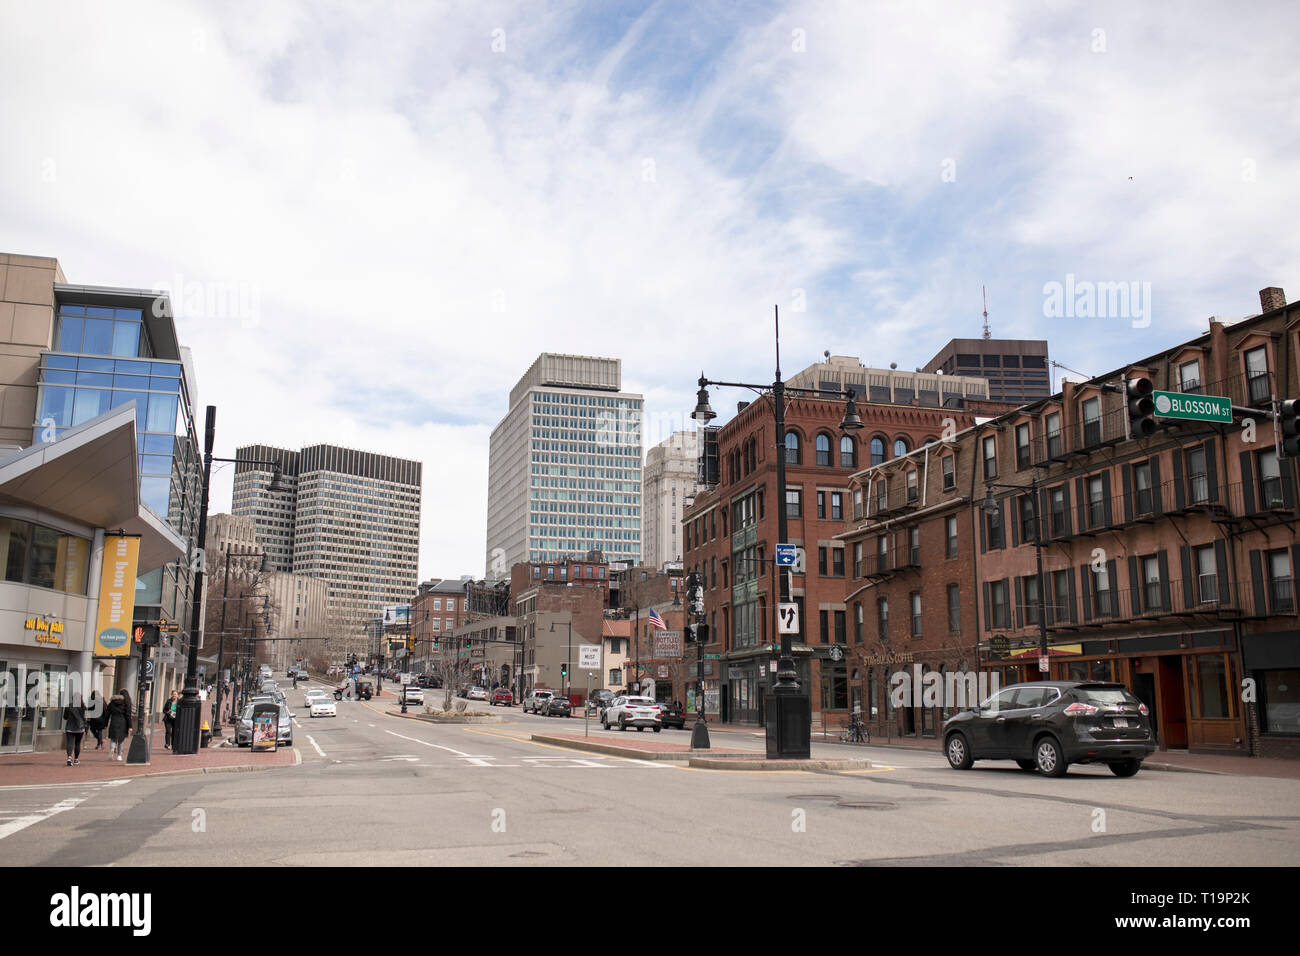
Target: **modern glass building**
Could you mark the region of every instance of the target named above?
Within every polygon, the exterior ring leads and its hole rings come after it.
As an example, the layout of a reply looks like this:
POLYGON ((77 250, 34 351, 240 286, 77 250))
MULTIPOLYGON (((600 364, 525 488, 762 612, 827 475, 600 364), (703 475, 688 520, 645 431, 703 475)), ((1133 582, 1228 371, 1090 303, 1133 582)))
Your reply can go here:
MULTIPOLYGON (((55 322, 52 351, 41 353, 38 370, 37 418, 33 441, 37 443, 56 440, 62 431, 134 401, 141 502, 164 519, 184 539, 196 541, 201 489, 201 457, 194 416, 192 363, 187 349, 179 347, 167 298, 153 291, 62 285, 55 285, 55 322)), ((178 562, 143 575, 137 588, 136 620, 165 618, 188 626, 192 574, 187 562, 178 562)))

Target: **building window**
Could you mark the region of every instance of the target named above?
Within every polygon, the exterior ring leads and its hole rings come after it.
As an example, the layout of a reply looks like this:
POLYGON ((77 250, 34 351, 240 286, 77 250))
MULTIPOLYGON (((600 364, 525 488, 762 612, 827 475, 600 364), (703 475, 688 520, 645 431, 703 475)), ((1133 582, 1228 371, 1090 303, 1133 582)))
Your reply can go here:
POLYGON ((873 467, 884 462, 885 458, 885 446, 883 440, 878 437, 872 439, 870 443, 870 452, 871 464, 873 467))
POLYGON ((1260 699, 1261 721, 1265 733, 1296 734, 1296 713, 1300 711, 1300 669, 1272 670, 1261 672, 1264 678, 1260 683, 1263 692, 1260 699))
POLYGON ((1010 627, 1010 611, 1008 597, 1008 587, 1006 579, 998 581, 990 582, 989 590, 992 607, 992 627, 1005 629, 1010 627))
POLYGON ((816 455, 816 464, 821 467, 830 467, 832 463, 830 437, 823 433, 819 433, 816 437, 815 441, 816 455))
POLYGON ((1082 402, 1083 434, 1085 446, 1091 446, 1101 443, 1101 430, 1100 397, 1093 397, 1082 402))
POLYGON ((861 541, 854 543, 854 560, 853 562, 855 579, 862 577, 862 568, 863 546, 861 541))
POLYGON ((1294 596, 1290 556, 1285 549, 1266 552, 1270 608, 1273 613, 1293 613, 1297 607, 1294 596))
POLYGON ((826 515, 825 500, 825 492, 821 491, 816 491, 817 511, 817 515, 818 519, 825 519, 826 515))
POLYGON ((1088 477, 1087 482, 1089 528, 1100 528, 1104 523, 1104 515, 1105 509, 1103 479, 1100 475, 1088 477))
POLYGON ((1216 558, 1213 545, 1207 545, 1193 548, 1194 559, 1197 576, 1197 591, 1199 603, 1206 604, 1217 603, 1219 599, 1219 590, 1216 558))
POLYGON ((796 518, 801 517, 802 513, 801 508, 801 489, 787 489, 785 494, 786 506, 786 516, 796 518))
POLYGON ((911 634, 913 638, 917 638, 921 637, 922 631, 921 596, 919 592, 911 592, 910 596, 911 610, 911 634))
POLYGON ((1193 359, 1179 364, 1178 370, 1179 390, 1184 393, 1197 394, 1201 393, 1202 387, 1199 359, 1193 359))
POLYGON ((1269 449, 1258 454, 1259 500, 1261 509, 1285 508, 1285 499, 1283 493, 1281 472, 1276 450, 1269 449))
POLYGON ((946 557, 951 559, 958 556, 957 516, 949 516, 946 520, 945 524, 946 528, 946 557))
POLYGON ((846 435, 841 437, 840 444, 840 467, 847 469, 856 468, 856 444, 854 440, 851 436, 846 435))
POLYGON ((1135 514, 1139 516, 1154 514, 1154 499, 1152 483, 1152 472, 1151 463, 1147 461, 1133 466, 1133 477, 1135 492, 1135 514))
POLYGON ((0 562, 3 566, 3 580, 78 595, 86 595, 91 541, 77 536, 68 535, 51 528, 14 518, 0 518, 0 562))
POLYGON ((861 520, 863 516, 863 496, 861 487, 854 488, 853 498, 854 520, 861 520))
POLYGON ((1053 536, 1062 536, 1067 533, 1065 495, 1065 486, 1059 486, 1050 490, 1048 494, 1051 516, 1051 528, 1053 536))
POLYGON ((948 626, 951 633, 960 633, 961 627, 961 601, 960 586, 956 584, 949 584, 947 588, 948 626))
POLYGON ((1027 543, 1033 541, 1035 532, 1034 525, 1034 502, 1032 493, 1018 497, 1018 504, 1021 540, 1027 543))
POLYGON ((1158 556, 1148 556, 1140 559, 1143 585, 1143 605, 1145 610, 1163 610, 1162 589, 1159 567, 1158 556))
POLYGON ((842 504, 843 494, 840 492, 833 492, 830 494, 831 502, 831 520, 843 520, 843 508, 842 504))
POLYGON ((1030 426, 1027 422, 1016 426, 1015 432, 1016 442, 1016 457, 1018 469, 1024 469, 1030 466, 1031 462, 1030 439, 1030 426))
POLYGON ((996 453, 996 436, 990 435, 982 438, 983 462, 983 475, 986 480, 993 480, 998 476, 996 453))
POLYGON ((1271 391, 1267 363, 1266 348, 1260 346, 1245 353, 1248 398, 1250 405, 1271 400, 1271 391))
POLYGON ((882 641, 887 641, 889 637, 889 616, 888 599, 883 597, 878 599, 877 603, 878 607, 878 621, 879 639, 882 641))
POLYGON ((846 643, 846 612, 843 610, 836 610, 833 617, 834 625, 834 642, 838 644, 842 644, 846 643))
POLYGON ((909 530, 909 563, 914 566, 920 566, 919 527, 914 527, 909 530))
POLYGON ((818 547, 818 562, 819 574, 824 577, 828 575, 827 547, 818 547))
POLYGON ((835 577, 844 577, 845 570, 844 565, 844 548, 831 548, 831 574, 835 577))
POLYGON ((888 556, 888 537, 880 534, 877 538, 876 565, 876 571, 879 573, 890 570, 888 556))
POLYGON ((909 453, 908 442, 904 439, 900 438, 895 441, 893 448, 893 453, 895 458, 901 457, 909 453))
POLYGON ((915 503, 918 499, 918 471, 914 469, 909 469, 906 474, 906 491, 908 503, 915 503))
POLYGON ((1002 549, 1005 545, 1002 518, 1003 509, 1001 505, 996 509, 985 514, 987 543, 988 550, 1002 549))
POLYGON ((1023 611, 1026 625, 1037 626, 1040 622, 1040 609, 1039 578, 1035 575, 1022 578, 1022 587, 1025 603, 1023 611))
POLYGON ((952 455, 944 457, 941 461, 942 475, 942 486, 944 491, 950 491, 955 489, 955 474, 954 469, 955 459, 952 455))
POLYGON ((863 606, 860 602, 855 605, 855 643, 862 643, 863 638, 864 618, 863 606))
POLYGON ((1116 612, 1113 588, 1108 566, 1104 564, 1093 572, 1094 602, 1094 616, 1101 617, 1113 616, 1116 612))
POLYGON ((1047 454, 1049 458, 1057 458, 1061 456, 1063 451, 1063 445, 1061 429, 1061 413, 1054 412, 1045 416, 1045 433, 1047 448, 1047 454))
POLYGON ((785 435, 786 464, 799 465, 801 462, 799 437, 795 432, 787 432, 785 435))
POLYGON ((876 495, 876 505, 875 509, 877 515, 887 510, 887 495, 888 487, 887 480, 883 478, 875 483, 876 495))
POLYGON ((1190 450, 1187 455, 1188 484, 1191 504, 1201 504, 1209 501, 1209 485, 1206 462, 1206 454, 1204 445, 1190 450))

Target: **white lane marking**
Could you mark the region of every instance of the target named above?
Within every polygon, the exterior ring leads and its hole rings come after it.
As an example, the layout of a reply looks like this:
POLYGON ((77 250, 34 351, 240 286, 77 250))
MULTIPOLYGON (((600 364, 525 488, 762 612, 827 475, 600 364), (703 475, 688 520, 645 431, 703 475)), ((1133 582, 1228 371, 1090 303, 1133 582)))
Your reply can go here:
MULTIPOLYGON (((426 741, 400 734, 390 730, 385 730, 388 734, 426 746, 444 750, 464 758, 470 758, 473 756, 446 746, 431 743, 426 741)), ((484 759, 481 757, 474 757, 471 759, 484 759)))
POLYGON ((0 840, 59 813, 65 812, 74 808, 89 798, 90 794, 80 797, 66 799, 46 809, 8 822, 0 825, 0 840))
POLYGON ((326 755, 321 749, 317 743, 311 735, 306 735, 308 740, 312 745, 320 757, 325 757, 326 755))
POLYGON ((367 725, 371 728, 374 728, 376 725, 372 723, 367 725))

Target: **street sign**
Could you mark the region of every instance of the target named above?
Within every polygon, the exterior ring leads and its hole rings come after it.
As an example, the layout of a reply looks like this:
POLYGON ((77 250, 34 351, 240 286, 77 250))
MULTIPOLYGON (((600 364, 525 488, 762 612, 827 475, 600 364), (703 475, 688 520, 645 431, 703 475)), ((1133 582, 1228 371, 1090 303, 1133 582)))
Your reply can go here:
POLYGON ((1156 416, 1166 418, 1232 424, 1231 399, 1226 397, 1184 394, 1175 392, 1154 391, 1153 396, 1156 416))
POLYGON ((798 634, 800 630, 799 611, 798 603, 779 603, 778 614, 778 634, 798 634))
POLYGON ((795 565, 797 556, 797 548, 794 544, 786 543, 779 543, 775 545, 776 565, 780 567, 792 567, 795 565))
POLYGON ((1039 657, 1038 668, 1040 672, 1045 673, 1049 672, 1049 661, 1048 656, 1044 655, 1039 657))
POLYGON ((154 675, 155 665, 154 661, 151 658, 144 661, 144 673, 146 678, 150 678, 154 675))
POLYGON ((601 649, 600 645, 590 644, 590 645, 579 645, 579 668, 587 670, 600 670, 601 649))
POLYGON ((720 660, 722 655, 717 653, 709 654, 707 653, 703 655, 705 660, 720 660))

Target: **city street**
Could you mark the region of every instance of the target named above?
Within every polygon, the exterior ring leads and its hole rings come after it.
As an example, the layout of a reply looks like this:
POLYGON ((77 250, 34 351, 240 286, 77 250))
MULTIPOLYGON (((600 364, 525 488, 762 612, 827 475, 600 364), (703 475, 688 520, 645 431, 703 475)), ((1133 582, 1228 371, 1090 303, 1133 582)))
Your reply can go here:
MULTIPOLYGON (((1064 779, 1048 779, 999 761, 958 773, 936 752, 814 743, 812 756, 869 756, 874 769, 854 772, 759 772, 688 769, 684 765, 582 753, 528 740, 532 733, 582 733, 582 718, 545 718, 494 708, 503 724, 439 725, 389 715, 392 701, 341 702, 338 718, 307 718, 300 691, 285 691, 297 715, 293 739, 302 763, 269 771, 156 777, 0 789, 0 850, 8 866, 371 865, 618 865, 633 859, 645 865, 1107 865, 1136 866, 1291 865, 1300 855, 1300 780, 1144 770, 1132 779, 1115 778, 1105 767, 1073 767, 1064 779)), ((661 734, 605 732, 592 720, 591 735, 614 742, 689 741, 689 731, 667 730, 661 734)), ((761 736, 715 733, 714 747, 762 750, 761 736)))

